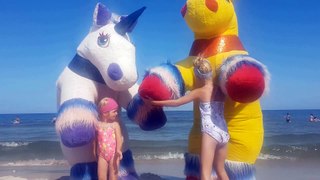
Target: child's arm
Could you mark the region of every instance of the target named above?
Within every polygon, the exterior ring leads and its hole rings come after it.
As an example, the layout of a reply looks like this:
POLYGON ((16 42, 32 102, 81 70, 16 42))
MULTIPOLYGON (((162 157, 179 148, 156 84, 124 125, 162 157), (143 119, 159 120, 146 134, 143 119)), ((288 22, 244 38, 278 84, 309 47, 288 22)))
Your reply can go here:
MULTIPOLYGON (((93 141, 93 154, 96 159, 98 157, 97 146, 98 142, 97 144, 97 134, 95 134, 95 139, 93 141)), ((94 124, 95 130, 97 129, 98 125, 98 124, 96 121, 94 124)), ((96 131, 94 132, 97 133, 96 131)))
POLYGON ((116 138, 116 144, 117 142, 116 148, 116 152, 119 156, 119 160, 123 159, 122 158, 122 152, 123 138, 121 130, 120 125, 117 121, 115 124, 116 138))
POLYGON ((99 157, 97 155, 97 146, 96 148, 97 144, 97 140, 95 140, 97 139, 93 140, 93 154, 95 158, 99 157))
POLYGON ((194 100, 199 98, 201 93, 200 89, 195 89, 188 93, 188 94, 177 99, 169 100, 159 101, 155 101, 148 99, 143 99, 150 102, 150 104, 159 106, 163 106, 176 107, 190 102, 194 100))

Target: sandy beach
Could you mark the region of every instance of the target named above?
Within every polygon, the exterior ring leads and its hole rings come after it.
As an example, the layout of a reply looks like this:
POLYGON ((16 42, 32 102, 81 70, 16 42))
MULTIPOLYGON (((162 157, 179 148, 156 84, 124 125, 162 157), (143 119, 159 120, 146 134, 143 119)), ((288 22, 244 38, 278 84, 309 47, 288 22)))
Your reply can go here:
MULTIPOLYGON (((56 179, 63 180, 69 179, 69 166, 63 165, 58 166, 14 166, 0 167, 0 180, 15 179, 15 180, 26 179, 36 179, 41 180, 39 179, 46 180, 44 179, 52 180, 56 179)), ((134 163, 136 163, 136 169, 142 180, 147 180, 168 179, 172 179, 174 180, 183 179, 184 175, 183 174, 184 160, 138 160, 134 163)))
MULTIPOLYGON (((300 162, 289 160, 258 160, 256 164, 256 176, 258 180, 266 180, 270 179, 277 180, 277 179, 281 180, 285 179, 296 180, 306 179, 311 180, 315 180, 319 179, 320 175, 319 169, 320 165, 319 163, 310 161, 306 162, 300 162)), ((181 160, 136 160, 136 169, 140 176, 142 180, 161 180, 165 179, 172 180, 180 180, 184 179, 183 170, 184 164, 184 160, 180 159, 181 160)), ((52 180, 56 179, 63 180, 69 179, 69 166, 35 166, 31 167, 21 166, 17 166, 15 167, 1 167, 0 174, 0 180, 14 179, 13 180, 31 179, 46 180, 44 179, 52 180)))

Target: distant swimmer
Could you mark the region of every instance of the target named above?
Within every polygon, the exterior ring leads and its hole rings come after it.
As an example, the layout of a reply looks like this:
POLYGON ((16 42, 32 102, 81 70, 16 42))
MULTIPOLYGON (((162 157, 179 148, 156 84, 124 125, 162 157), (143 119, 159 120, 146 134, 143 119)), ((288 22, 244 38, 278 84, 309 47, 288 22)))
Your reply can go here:
POLYGON ((312 114, 310 114, 310 118, 309 121, 312 122, 316 122, 320 121, 320 119, 315 116, 312 114))
POLYGON ((55 117, 53 117, 51 122, 54 123, 56 122, 57 118, 55 117))
POLYGON ((290 123, 291 121, 291 116, 288 112, 285 116, 285 119, 287 123, 290 123))
POLYGON ((15 117, 17 118, 13 121, 13 124, 17 125, 15 124, 20 124, 21 123, 21 119, 19 117, 15 117))

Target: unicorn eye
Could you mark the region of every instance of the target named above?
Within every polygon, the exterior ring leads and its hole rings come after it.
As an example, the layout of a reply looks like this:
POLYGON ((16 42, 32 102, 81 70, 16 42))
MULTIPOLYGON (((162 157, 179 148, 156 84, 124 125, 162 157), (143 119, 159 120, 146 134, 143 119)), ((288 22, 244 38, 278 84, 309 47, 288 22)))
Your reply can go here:
POLYGON ((105 34, 102 32, 101 34, 100 32, 97 42, 99 46, 104 48, 108 46, 110 41, 110 36, 109 34, 105 34))

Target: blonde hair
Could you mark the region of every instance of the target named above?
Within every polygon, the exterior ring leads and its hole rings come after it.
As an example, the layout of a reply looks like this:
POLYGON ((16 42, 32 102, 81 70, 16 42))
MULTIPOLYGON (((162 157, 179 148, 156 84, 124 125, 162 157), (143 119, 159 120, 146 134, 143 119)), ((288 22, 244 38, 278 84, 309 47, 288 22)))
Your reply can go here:
POLYGON ((98 105, 98 109, 99 109, 103 106, 107 104, 108 104, 109 97, 108 99, 108 97, 104 97, 106 98, 101 99, 98 105))
POLYGON ((212 69, 211 65, 209 61, 201 57, 198 57, 193 60, 193 64, 195 72, 195 73, 198 77, 204 79, 202 78, 206 79, 210 77, 212 78, 212 69))
POLYGON ((104 113, 108 112, 112 110, 118 109, 118 104, 114 99, 110 98, 103 98, 100 102, 98 106, 99 109, 98 109, 100 113, 104 113))

